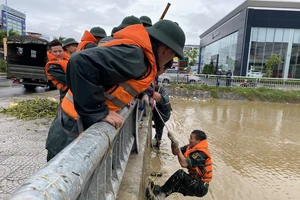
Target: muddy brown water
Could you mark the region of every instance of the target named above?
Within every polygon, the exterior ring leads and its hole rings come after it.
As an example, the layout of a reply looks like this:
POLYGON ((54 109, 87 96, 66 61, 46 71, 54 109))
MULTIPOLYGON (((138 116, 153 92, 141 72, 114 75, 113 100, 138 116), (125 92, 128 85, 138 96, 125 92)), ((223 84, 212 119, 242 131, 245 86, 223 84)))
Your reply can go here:
MULTIPOLYGON (((213 163, 214 175, 213 180, 210 184, 209 191, 203 200, 300 200, 300 105, 292 104, 281 104, 257 102, 231 101, 224 101, 220 100, 212 101, 197 101, 180 98, 171 98, 173 110, 171 118, 167 124, 176 133, 176 137, 182 146, 187 143, 190 132, 195 129, 202 129, 208 134, 209 149, 213 157, 213 163)), ((165 132, 163 140, 161 151, 157 152, 152 151, 151 167, 153 172, 162 172, 164 176, 154 178, 156 184, 163 184, 173 172, 180 168, 176 157, 171 155, 170 144, 165 132)), ((178 194, 174 194, 166 199, 184 199, 191 200, 200 198, 194 197, 185 197, 178 194)))

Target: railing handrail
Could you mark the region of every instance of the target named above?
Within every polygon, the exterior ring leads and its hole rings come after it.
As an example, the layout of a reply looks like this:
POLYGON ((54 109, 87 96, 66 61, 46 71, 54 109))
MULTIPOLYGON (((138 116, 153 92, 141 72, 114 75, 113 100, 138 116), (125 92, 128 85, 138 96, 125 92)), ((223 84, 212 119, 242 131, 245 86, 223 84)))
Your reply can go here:
MULTIPOLYGON (((282 78, 266 77, 256 77, 240 76, 234 76, 233 74, 232 78, 235 79, 250 79, 267 80, 272 80, 289 81, 299 81, 300 83, 300 79, 292 78, 282 78)), ((212 74, 192 74, 200 77, 215 77, 219 76, 223 78, 226 78, 226 75, 224 74, 220 75, 212 74)))
POLYGON ((132 134, 136 129, 134 125, 138 123, 136 119, 138 100, 133 100, 130 108, 127 107, 121 110, 120 114, 123 116, 124 120, 123 126, 118 130, 106 122, 100 122, 93 125, 84 132, 62 151, 19 187, 10 197, 11 200, 16 200, 53 199, 57 200, 92 199, 105 199, 115 199, 119 188, 120 183, 116 184, 116 182, 121 182, 122 177, 124 172, 129 155, 125 156, 126 152, 130 154, 132 148, 134 144, 134 136, 130 135, 126 136, 127 133, 123 130, 124 126, 128 129, 128 127, 135 129, 128 134, 132 134), (95 187, 91 192, 89 187, 95 187), (99 181, 100 174, 103 181, 99 181), (123 140, 126 144, 120 144, 123 140), (96 180, 97 184, 93 184, 96 180))

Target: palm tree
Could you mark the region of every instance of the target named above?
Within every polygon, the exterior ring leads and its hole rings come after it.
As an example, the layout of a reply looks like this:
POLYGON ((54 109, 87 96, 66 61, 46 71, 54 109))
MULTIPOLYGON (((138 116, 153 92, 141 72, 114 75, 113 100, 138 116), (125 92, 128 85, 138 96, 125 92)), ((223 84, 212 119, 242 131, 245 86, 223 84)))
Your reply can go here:
POLYGON ((10 29, 9 32, 9 36, 16 36, 20 35, 19 32, 13 29, 10 29))
MULTIPOLYGON (((0 30, 0 46, 3 46, 3 38, 6 38, 7 37, 7 33, 6 30, 2 30, 4 29, 0 30)), ((9 36, 16 36, 20 35, 19 32, 15 31, 14 29, 10 29, 9 32, 9 36)))
POLYGON ((53 40, 55 40, 55 39, 61 42, 62 44, 63 42, 66 38, 67 37, 58 36, 60 37, 53 37, 53 40))

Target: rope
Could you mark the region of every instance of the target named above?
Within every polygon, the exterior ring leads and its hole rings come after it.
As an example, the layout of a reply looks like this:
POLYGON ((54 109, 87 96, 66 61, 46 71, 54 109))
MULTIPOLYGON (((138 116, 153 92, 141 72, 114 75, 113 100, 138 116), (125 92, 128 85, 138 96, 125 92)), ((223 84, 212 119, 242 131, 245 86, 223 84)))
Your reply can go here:
MULTIPOLYGON (((161 120, 165 126, 168 131, 169 133, 170 131, 166 125, 166 123, 163 119, 161 115, 159 110, 156 105, 154 107, 156 110, 161 120)), ((169 136, 169 135, 168 134, 168 136, 169 136)))
POLYGON ((182 140, 175 135, 172 134, 169 129, 167 125, 166 127, 166 123, 163 119, 161 115, 161 113, 159 109, 158 109, 156 105, 154 107, 156 110, 159 116, 166 128, 168 132, 168 137, 171 141, 175 141, 175 140, 174 136, 178 138, 177 139, 181 141, 183 144, 184 142, 182 140))

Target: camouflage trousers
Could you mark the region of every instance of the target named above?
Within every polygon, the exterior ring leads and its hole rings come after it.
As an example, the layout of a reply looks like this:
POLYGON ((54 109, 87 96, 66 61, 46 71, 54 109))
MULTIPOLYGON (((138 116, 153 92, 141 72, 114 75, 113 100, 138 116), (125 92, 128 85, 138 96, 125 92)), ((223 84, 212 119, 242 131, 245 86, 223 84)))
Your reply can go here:
POLYGON ((155 132, 156 130, 155 139, 157 139, 159 142, 162 138, 163 130, 166 122, 170 119, 171 111, 172 109, 170 103, 166 103, 168 104, 158 105, 157 104, 157 108, 160 113, 160 114, 164 121, 162 121, 156 109, 153 110, 153 118, 155 126, 155 132))
POLYGON ((184 195, 185 196, 191 196, 202 197, 206 195, 208 191, 209 184, 192 178, 191 176, 182 170, 178 170, 169 178, 163 186, 159 187, 160 186, 154 188, 154 193, 158 194, 162 192, 165 193, 166 197, 173 193, 180 193, 184 195))

